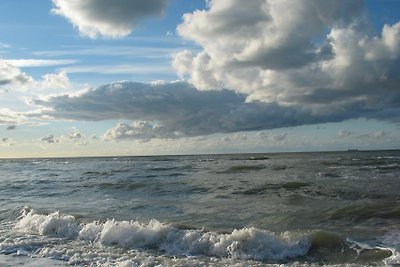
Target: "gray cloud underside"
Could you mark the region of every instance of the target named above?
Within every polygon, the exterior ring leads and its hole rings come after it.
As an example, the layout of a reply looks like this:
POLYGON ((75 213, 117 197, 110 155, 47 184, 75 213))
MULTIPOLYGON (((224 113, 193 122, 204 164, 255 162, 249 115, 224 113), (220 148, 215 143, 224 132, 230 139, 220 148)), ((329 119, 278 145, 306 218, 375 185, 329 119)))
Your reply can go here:
POLYGON ((79 29, 80 33, 91 38, 96 38, 97 36, 112 37, 123 37, 131 33, 137 20, 151 16, 156 16, 161 14, 166 4, 166 0, 115 0, 111 1, 107 0, 52 0, 55 7, 51 10, 55 14, 63 16, 69 20, 75 27, 79 29))
MULTIPOLYGON (((285 106, 274 103, 267 103, 258 101, 246 102, 246 95, 227 90, 213 91, 200 91, 185 82, 179 82, 152 84, 129 82, 117 82, 90 90, 78 95, 67 95, 55 96, 44 99, 33 99, 32 103, 42 108, 40 115, 49 115, 57 119, 68 119, 88 121, 96 121, 116 119, 155 122, 160 126, 152 128, 146 125, 146 134, 151 129, 158 130, 152 137, 196 136, 217 133, 230 133, 240 131, 252 131, 319 123, 343 121, 347 119, 364 117, 391 120, 398 120, 399 109, 397 104, 393 104, 391 108, 386 109, 380 104, 373 105, 368 99, 356 98, 351 101, 340 100, 329 104, 337 103, 335 112, 329 113, 323 110, 320 114, 302 104, 289 106, 285 106)), ((124 125, 119 125, 124 127, 123 138, 129 138, 128 130, 140 129, 124 125)), ((136 133, 131 137, 140 135, 136 133)), ((318 105, 314 100, 313 105, 318 105)), ((323 105, 324 101, 318 102, 323 105)))

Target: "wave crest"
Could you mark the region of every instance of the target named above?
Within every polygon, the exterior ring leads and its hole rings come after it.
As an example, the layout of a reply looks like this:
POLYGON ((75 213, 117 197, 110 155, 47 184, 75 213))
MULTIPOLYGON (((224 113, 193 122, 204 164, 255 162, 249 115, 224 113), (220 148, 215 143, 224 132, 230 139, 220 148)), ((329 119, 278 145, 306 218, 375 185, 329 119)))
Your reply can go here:
POLYGON ((23 210, 22 214, 19 219, 19 220, 15 226, 15 228, 23 231, 33 233, 37 233, 41 235, 52 236, 56 236, 62 238, 76 238, 78 231, 78 224, 74 216, 68 215, 61 215, 58 211, 47 215, 36 214, 33 210, 27 211, 23 210))
POLYGON ((191 256, 196 255, 201 255, 246 260, 271 261, 282 261, 306 255, 312 245, 309 237, 291 238, 287 235, 278 235, 266 230, 262 230, 252 227, 235 230, 227 234, 222 234, 210 231, 182 229, 153 220, 147 223, 142 223, 135 221, 122 221, 108 220, 104 222, 78 223, 74 216, 61 214, 56 212, 47 215, 36 214, 33 210, 22 214, 15 226, 18 231, 33 233, 46 236, 55 236, 60 238, 75 239, 101 246, 112 246, 127 249, 154 249, 172 256, 179 255, 191 256))

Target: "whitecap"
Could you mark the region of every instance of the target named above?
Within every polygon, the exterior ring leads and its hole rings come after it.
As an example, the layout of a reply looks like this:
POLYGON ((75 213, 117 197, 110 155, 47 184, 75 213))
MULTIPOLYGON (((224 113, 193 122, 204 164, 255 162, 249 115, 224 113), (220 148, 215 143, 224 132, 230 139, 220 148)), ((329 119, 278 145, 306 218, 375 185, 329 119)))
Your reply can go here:
MULTIPOLYGON (((94 246, 107 246, 125 249, 156 250, 170 256, 200 256, 215 257, 244 260, 269 261, 282 261, 303 256, 307 253, 311 245, 309 238, 305 236, 301 238, 290 238, 286 235, 277 235, 267 230, 263 230, 252 227, 234 230, 230 233, 224 234, 211 231, 182 229, 154 220, 144 223, 136 221, 123 221, 109 220, 102 222, 79 223, 74 216, 61 214, 56 212, 47 215, 37 214, 33 211, 24 211, 15 226, 16 231, 46 236, 71 239, 83 241, 94 246)), ((42 249, 39 254, 65 260, 63 252, 48 251, 42 249)))

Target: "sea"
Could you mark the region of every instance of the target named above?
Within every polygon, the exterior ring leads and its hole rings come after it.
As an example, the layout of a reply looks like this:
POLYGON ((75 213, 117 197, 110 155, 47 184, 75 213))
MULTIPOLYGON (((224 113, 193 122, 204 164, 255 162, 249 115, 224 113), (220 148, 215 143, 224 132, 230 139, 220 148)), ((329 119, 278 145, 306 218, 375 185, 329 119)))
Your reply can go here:
POLYGON ((0 266, 119 266, 123 267, 192 266, 400 266, 400 150, 386 151, 355 151, 333 152, 172 156, 73 158, 0 159, 0 266))

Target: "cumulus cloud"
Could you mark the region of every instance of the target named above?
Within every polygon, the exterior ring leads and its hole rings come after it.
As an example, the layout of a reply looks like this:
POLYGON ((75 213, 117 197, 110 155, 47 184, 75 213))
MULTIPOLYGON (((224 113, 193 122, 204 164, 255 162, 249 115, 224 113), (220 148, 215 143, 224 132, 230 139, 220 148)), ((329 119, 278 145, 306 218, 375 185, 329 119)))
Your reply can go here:
POLYGON ((61 135, 57 137, 52 134, 47 135, 40 138, 40 141, 44 143, 51 144, 63 144, 70 143, 78 145, 86 145, 88 144, 88 140, 85 135, 81 134, 76 128, 72 128, 71 132, 67 134, 63 135, 61 135))
POLYGON ((79 31, 83 35, 91 38, 95 38, 99 36, 116 38, 129 35, 132 31, 136 22, 141 19, 151 16, 158 16, 162 13, 166 4, 166 0, 115 0, 111 1, 107 0, 53 0, 54 7, 51 11, 55 14, 60 15, 68 19, 79 31))
POLYGON ((245 5, 239 0, 222 1, 210 0, 207 10, 199 10, 184 15, 182 24, 178 26, 177 31, 182 37, 194 41, 202 48, 200 52, 182 51, 175 55, 172 63, 180 76, 185 77, 196 87, 202 90, 210 90, 226 88, 245 95, 247 101, 260 101, 283 107, 291 107, 296 110, 305 109, 317 116, 332 116, 346 112, 351 113, 363 110, 362 116, 371 116, 365 113, 374 113, 375 118, 399 121, 400 88, 400 22, 375 30, 369 20, 363 1, 309 0, 255 0, 245 5))
POLYGON ((66 73, 67 72, 60 72, 58 73, 46 74, 42 76, 42 80, 39 83, 38 87, 42 88, 43 89, 66 89, 71 88, 71 83, 66 73))
POLYGON ((2 59, 0 59, 0 86, 11 84, 20 85, 26 84, 32 81, 32 78, 27 75, 24 73, 18 68, 13 65, 2 59))
MULTIPOLYGON (((20 69, 19 66, 26 67, 27 65, 36 67, 49 66, 46 60, 34 60, 34 62, 29 62, 14 60, 8 60, 0 59, 0 86, 8 87, 12 90, 25 91, 29 88, 35 90, 62 89, 66 89, 71 88, 71 83, 68 77, 66 72, 62 71, 58 73, 52 73, 43 75, 42 79, 36 80, 29 76, 20 69), (43 63, 45 65, 40 65, 43 63)), ((5 91, 9 91, 7 88, 5 91)))
POLYGON ((65 135, 63 135, 58 138, 58 142, 62 143, 66 143, 71 142, 77 145, 86 145, 88 144, 88 140, 86 136, 81 133, 74 127, 71 130, 71 132, 65 135))
POLYGON ((145 121, 135 121, 131 124, 129 124, 120 122, 114 127, 106 131, 102 138, 107 141, 114 140, 114 141, 131 140, 140 140, 147 141, 154 138, 171 138, 180 136, 176 133, 169 133, 168 131, 164 131, 163 127, 157 124, 151 122, 145 121))

